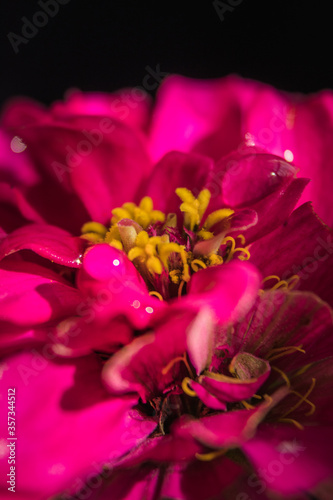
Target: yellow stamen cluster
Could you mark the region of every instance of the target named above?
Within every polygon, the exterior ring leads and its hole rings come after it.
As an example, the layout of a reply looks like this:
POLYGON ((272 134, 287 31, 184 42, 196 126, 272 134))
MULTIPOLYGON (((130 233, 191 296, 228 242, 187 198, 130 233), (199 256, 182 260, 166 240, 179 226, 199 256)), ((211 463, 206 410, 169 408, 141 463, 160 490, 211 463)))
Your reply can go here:
POLYGON ((174 242, 169 242, 169 238, 168 235, 150 237, 146 231, 142 231, 138 233, 135 242, 135 246, 128 252, 128 258, 132 261, 138 260, 141 264, 145 264, 146 267, 151 274, 162 274, 163 270, 169 272, 170 263, 169 261, 171 254, 179 254, 180 258, 180 262, 176 264, 176 267, 182 266, 182 270, 176 269, 180 273, 181 277, 184 281, 190 280, 189 267, 187 260, 187 254, 184 247, 174 242))
POLYGON ((222 240, 223 235, 219 241, 211 230, 213 226, 224 220, 223 229, 227 231, 230 226, 229 218, 234 212, 228 208, 217 210, 209 214, 203 224, 202 221, 210 201, 211 195, 209 189, 203 189, 196 198, 187 188, 177 188, 176 193, 181 200, 180 209, 184 214, 184 228, 196 233, 197 241, 204 243, 204 249, 195 247, 192 251, 185 250, 185 245, 170 241, 167 231, 161 236, 150 236, 146 230, 152 225, 160 221, 163 225, 163 230, 177 227, 177 219, 175 214, 166 214, 154 209, 152 199, 147 196, 142 199, 139 205, 129 202, 112 210, 111 226, 107 229, 104 225, 96 222, 88 222, 82 228, 82 237, 94 244, 105 242, 118 249, 126 252, 130 260, 146 275, 160 275, 166 271, 171 282, 178 285, 181 293, 184 283, 188 282, 192 273, 208 267, 222 264, 224 260, 218 251, 221 245, 226 247, 226 255, 225 262, 229 262, 235 255, 241 260, 247 260, 250 256, 248 249, 244 246, 246 241, 242 235, 237 236, 237 240, 241 240, 241 246, 237 246, 234 238, 228 236, 222 240), (123 219, 129 219, 130 225, 128 222, 119 224, 123 219))
MULTIPOLYGON (((199 194, 197 198, 195 198, 191 191, 186 188, 177 188, 176 193, 183 202, 180 206, 180 210, 184 213, 184 226, 192 231, 198 228, 201 222, 203 216, 210 202, 211 194, 208 189, 203 189, 199 194)), ((213 237, 213 233, 209 233, 209 229, 216 224, 234 213, 234 211, 230 209, 220 209, 209 214, 202 229, 198 232, 203 239, 208 239, 213 237)))
MULTIPOLYGON (((264 284, 272 280, 274 280, 277 282, 269 289, 272 291, 279 289, 291 290, 295 288, 298 283, 300 279, 298 275, 293 275, 289 278, 286 280, 281 280, 279 276, 275 275, 270 275, 266 277, 265 277, 262 282, 264 284)), ((263 291, 262 289, 261 292, 263 291)))
POLYGON ((143 198, 138 206, 134 203, 130 202, 123 204, 122 207, 116 208, 112 210, 112 215, 111 224, 113 225, 125 218, 130 219, 136 222, 145 230, 148 226, 157 222, 165 222, 165 214, 158 210, 153 210, 153 202, 151 198, 147 196, 143 198))

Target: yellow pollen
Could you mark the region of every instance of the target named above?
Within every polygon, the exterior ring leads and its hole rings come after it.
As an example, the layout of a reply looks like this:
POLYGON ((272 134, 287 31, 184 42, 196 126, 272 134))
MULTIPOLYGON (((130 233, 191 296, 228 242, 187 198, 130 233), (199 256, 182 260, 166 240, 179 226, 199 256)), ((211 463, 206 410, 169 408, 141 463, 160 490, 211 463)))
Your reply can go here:
POLYGON ((274 285, 271 289, 272 291, 282 288, 288 288, 288 282, 284 280, 280 280, 279 282, 274 285))
POLYGON ((189 387, 189 382, 190 384, 191 380, 189 377, 185 377, 182 382, 182 388, 185 394, 186 394, 191 397, 197 397, 197 393, 189 387))
POLYGON ((300 369, 296 372, 295 376, 298 376, 304 374, 313 364, 314 363, 310 363, 306 365, 305 365, 300 369))
POLYGON ((209 230, 211 227, 232 215, 234 211, 228 208, 224 208, 215 211, 209 214, 204 224, 205 229, 209 230))
POLYGON ((214 236, 214 234, 213 233, 202 228, 197 233, 198 236, 203 240, 208 240, 213 238, 214 236))
POLYGON ((256 407, 248 403, 244 400, 241 401, 241 402, 246 409, 253 409, 256 407))
POLYGON ((244 247, 237 247, 236 249, 236 243, 234 238, 230 236, 228 236, 222 240, 222 245, 225 245, 230 242, 232 244, 229 248, 229 252, 225 261, 226 263, 233 259, 234 256, 236 252, 240 252, 243 254, 238 257, 240 261, 241 260, 248 260, 250 257, 250 253, 248 249, 244 247))
POLYGON ((195 456, 198 460, 203 461, 210 461, 214 460, 214 459, 224 455, 228 450, 227 449, 223 449, 217 451, 204 454, 202 454, 196 453, 195 456))
POLYGON ((166 375, 175 364, 179 362, 183 361, 191 377, 193 378, 193 373, 191 369, 187 360, 186 352, 182 355, 184 356, 179 356, 171 360, 161 371, 162 375, 166 375))
POLYGON ((102 224, 95 222, 91 221, 84 224, 81 229, 81 233, 82 233, 81 237, 93 243, 98 243, 103 241, 107 232, 107 228, 102 224))
POLYGON ((286 418, 281 418, 277 420, 280 422, 286 423, 290 423, 294 425, 300 430, 304 430, 304 426, 294 419, 286 418))
POLYGON ((276 275, 269 275, 262 280, 262 283, 266 283, 266 282, 274 279, 278 282, 269 290, 276 290, 282 288, 290 290, 294 289, 295 287, 298 283, 300 279, 298 275, 293 275, 289 278, 286 280, 280 280, 280 277, 276 275))
POLYGON ((285 381, 288 388, 290 388, 291 384, 289 379, 287 375, 281 370, 275 366, 271 366, 271 369, 279 373, 285 381))
POLYGON ((159 292, 155 291, 151 291, 150 293, 149 291, 149 295, 157 297, 160 301, 163 301, 164 300, 162 296, 159 292))
POLYGON ((152 224, 159 222, 165 222, 166 217, 164 213, 158 210, 154 210, 153 206, 153 202, 150 197, 146 196, 140 202, 139 206, 136 206, 133 202, 125 203, 122 207, 118 207, 112 210, 112 215, 111 224, 114 225, 122 219, 125 218, 131 219, 141 225, 145 229, 152 224))
POLYGON ((176 193, 183 202, 180 206, 180 210, 184 213, 184 225, 192 231, 199 225, 204 214, 208 206, 211 197, 211 193, 208 189, 204 189, 199 193, 198 198, 195 198, 191 191, 186 188, 177 188, 176 193))
POLYGON ((194 272, 197 272, 200 268, 204 269, 208 267, 206 265, 202 260, 198 259, 194 259, 191 263, 191 267, 194 272))
POLYGON ((223 263, 223 258, 220 256, 215 254, 211 254, 209 257, 209 265, 212 266, 219 265, 223 263))
POLYGON ((282 415, 282 419, 283 418, 290 414, 298 408, 304 402, 311 406, 311 410, 306 415, 308 416, 314 413, 314 412, 316 408, 314 404, 307 399, 309 395, 310 395, 314 388, 316 383, 316 379, 314 378, 313 377, 310 387, 306 393, 302 396, 301 394, 296 391, 292 391, 290 392, 296 395, 301 398, 300 399, 295 405, 282 415))
POLYGON ((240 239, 241 243, 241 245, 242 245, 244 246, 246 241, 244 235, 241 234, 237 236, 237 239, 240 239))
POLYGON ((305 354, 306 351, 302 349, 302 345, 298 346, 287 346, 279 348, 272 349, 265 358, 271 363, 274 359, 275 360, 286 355, 292 354, 296 352, 300 352, 304 354, 305 354))

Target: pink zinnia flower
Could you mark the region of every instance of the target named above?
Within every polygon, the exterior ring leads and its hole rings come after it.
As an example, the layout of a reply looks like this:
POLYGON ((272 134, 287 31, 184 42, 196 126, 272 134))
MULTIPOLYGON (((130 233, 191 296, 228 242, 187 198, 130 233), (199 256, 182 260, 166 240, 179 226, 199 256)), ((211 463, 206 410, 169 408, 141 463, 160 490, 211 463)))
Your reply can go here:
MULTIPOLYGON (((85 494, 99 498, 234 498, 274 493, 279 499, 293 494, 300 500, 333 474, 329 446, 319 447, 320 440, 330 441, 332 430, 329 390, 332 325, 332 245, 330 229, 321 222, 307 200, 312 199, 321 216, 330 222, 333 215, 325 197, 330 185, 329 166, 323 163, 327 158, 331 93, 308 99, 280 94, 264 85, 232 77, 214 82, 196 82, 173 76, 164 82, 152 114, 148 96, 128 90, 112 95, 74 93, 48 110, 26 100, 13 101, 4 111, 1 130, 0 209, 3 225, 0 234, 0 319, 3 362, 1 371, 5 394, 9 385, 17 389, 17 437, 21 452, 17 454, 17 491, 21 499, 66 498, 80 498, 85 494), (297 178, 298 167, 302 176, 314 176, 312 192, 305 177, 297 178), (304 145, 300 139, 312 134, 315 140, 304 145), (37 448, 36 460, 28 460, 33 447, 37 448)), ((6 479, 9 450, 1 440, 1 471, 6 479)), ((0 421, 5 439, 7 420, 0 421)), ((11 495, 4 480, 3 495, 11 495)))

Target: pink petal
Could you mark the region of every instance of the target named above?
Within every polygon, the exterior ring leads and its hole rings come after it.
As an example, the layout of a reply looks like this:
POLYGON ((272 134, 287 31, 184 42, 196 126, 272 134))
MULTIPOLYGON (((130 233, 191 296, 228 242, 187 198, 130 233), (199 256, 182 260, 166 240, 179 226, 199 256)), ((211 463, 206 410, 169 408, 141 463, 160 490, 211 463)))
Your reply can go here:
POLYGON ((201 376, 199 380, 203 387, 222 402, 233 402, 245 400, 251 398, 258 390, 268 378, 270 371, 269 365, 267 362, 267 369, 263 374, 256 378, 244 380, 229 377, 219 376, 216 378, 210 377, 209 374, 201 376))
POLYGON ((175 192, 176 188, 185 187, 191 190, 196 197, 201 190, 205 188, 209 181, 210 173, 213 167, 213 162, 207 157, 195 154, 186 154, 176 151, 172 151, 164 156, 157 164, 145 188, 145 192, 141 194, 151 196, 154 202, 154 207, 167 213, 176 213, 180 216, 179 208, 181 201, 175 192))
POLYGON ((295 274, 299 274, 300 280, 299 288, 312 291, 331 304, 333 304, 331 291, 333 284, 332 277, 333 255, 332 231, 323 224, 313 211, 312 206, 308 203, 295 210, 289 218, 287 223, 262 239, 260 243, 255 241, 251 247, 251 261, 260 269, 264 276, 277 275, 285 280, 295 274))
POLYGON ((246 313, 253 303, 256 297, 260 281, 259 275, 254 267, 247 263, 238 261, 234 261, 224 265, 209 268, 199 271, 193 275, 189 283, 188 294, 181 299, 182 307, 194 308, 198 309, 205 306, 209 306, 214 312, 217 319, 221 322, 226 322, 246 313))
POLYGON ((179 310, 172 313, 168 312, 160 316, 160 323, 155 333, 149 333, 137 338, 133 342, 116 353, 106 364, 103 371, 103 379, 113 394, 124 394, 130 392, 137 392, 144 402, 161 393, 168 387, 180 382, 188 373, 182 360, 172 365, 166 372, 164 370, 172 360, 184 355, 187 346, 186 333, 191 327, 195 314, 184 310, 179 310))
POLYGON ((113 117, 136 129, 140 129, 145 130, 148 125, 149 114, 151 102, 150 96, 142 89, 136 88, 129 88, 118 91, 111 94, 99 92, 82 92, 78 90, 72 90, 67 93, 65 102, 58 101, 53 104, 51 108, 52 115, 58 119, 64 119, 69 116, 73 115, 113 117))
POLYGON ((213 350, 213 344, 215 336, 214 321, 213 315, 208 307, 203 307, 198 314, 188 329, 187 338, 187 350, 190 360, 196 371, 198 376, 211 362, 213 350))
POLYGON ((259 430, 255 438, 243 444, 243 448, 253 464, 259 472, 259 477, 269 482, 269 486, 272 490, 280 492, 284 495, 296 494, 311 489, 321 481, 332 476, 333 464, 331 451, 329 444, 333 437, 332 428, 318 427, 309 427, 302 431, 282 425, 274 428, 266 425, 259 430))
POLYGON ((174 431, 175 435, 185 437, 190 435, 196 440, 205 446, 215 449, 224 448, 224 447, 231 448, 238 447, 254 436, 260 423, 276 404, 287 395, 288 390, 282 388, 273 395, 272 401, 264 402, 259 405, 254 409, 248 410, 237 410, 215 414, 198 419, 191 418, 186 416, 178 423, 174 424, 174 431))
POLYGON ((110 318, 119 315, 123 315, 137 328, 144 328, 148 326, 157 312, 168 306, 149 294, 146 285, 134 266, 123 252, 119 251, 107 244, 99 244, 88 249, 84 257, 82 267, 79 272, 77 280, 78 288, 85 294, 97 301, 99 308, 98 313, 100 317, 110 318))
POLYGON ((0 300, 0 320, 3 321, 11 322, 17 325, 33 325, 40 324, 49 320, 62 318, 73 313, 79 302, 81 297, 77 290, 70 286, 55 273, 35 264, 20 262, 7 262, 5 266, 0 270, 0 280, 3 287, 3 291, 0 300))
POLYGON ((217 410, 223 410, 223 411, 227 410, 227 405, 217 397, 211 394, 211 392, 199 383, 193 380, 189 383, 191 389, 195 391, 199 399, 209 408, 217 410))
MULTIPOLYGON (((14 387, 16 392, 16 417, 17 431, 16 468, 17 472, 16 483, 18 493, 34 494, 35 500, 41 500, 61 492, 68 488, 75 491, 77 484, 100 472, 104 463, 110 463, 134 446, 154 429, 155 424, 135 419, 130 416, 133 399, 126 397, 115 399, 108 396, 100 381, 100 363, 92 356, 65 363, 60 361, 54 362, 52 357, 44 357, 37 351, 33 353, 23 353, 12 358, 6 359, 1 383, 7 395, 8 387, 14 387), (31 449, 35 449, 33 461, 31 457, 31 449)), ((2 487, 7 490, 6 477, 8 470, 7 449, 0 462, 2 487)), ((1 413, 1 433, 7 435, 7 414, 1 413)))
POLYGON ((237 147, 242 140, 242 114, 253 98, 254 91, 259 84, 248 81, 243 81, 237 77, 232 76, 217 80, 208 81, 191 79, 179 76, 171 76, 164 81, 159 90, 157 97, 157 103, 153 117, 151 137, 151 153, 153 158, 157 160, 170 150, 188 151, 195 150, 200 153, 209 155, 215 159, 218 159, 237 147))
POLYGON ((34 251, 39 255, 59 264, 75 268, 80 266, 82 255, 86 246, 84 240, 73 237, 67 232, 56 227, 40 224, 27 225, 11 233, 0 245, 0 260, 11 254, 24 249, 28 249, 34 251))

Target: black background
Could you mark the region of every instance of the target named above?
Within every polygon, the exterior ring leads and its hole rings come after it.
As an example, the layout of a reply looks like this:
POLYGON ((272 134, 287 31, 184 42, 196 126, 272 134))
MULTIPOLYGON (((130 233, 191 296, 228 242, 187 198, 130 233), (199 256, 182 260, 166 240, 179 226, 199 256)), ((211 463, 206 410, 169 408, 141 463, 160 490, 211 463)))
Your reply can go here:
POLYGON ((1 44, 1 80, 0 103, 14 95, 27 95, 46 103, 61 98, 67 88, 76 87, 85 90, 111 91, 126 86, 142 85, 148 66, 154 70, 158 65, 162 73, 177 73, 197 78, 219 77, 232 73, 269 83, 281 89, 308 93, 333 86, 332 59, 332 19, 329 2, 320 4, 295 1, 283 2, 252 0, 226 0, 225 4, 235 5, 219 17, 212 0, 145 1, 111 0, 67 0, 67 5, 59 5, 59 12, 25 43, 19 43, 17 55, 8 37, 9 32, 22 36, 23 16, 31 21, 41 8, 36 0, 1 0, 0 14, 1 44))

